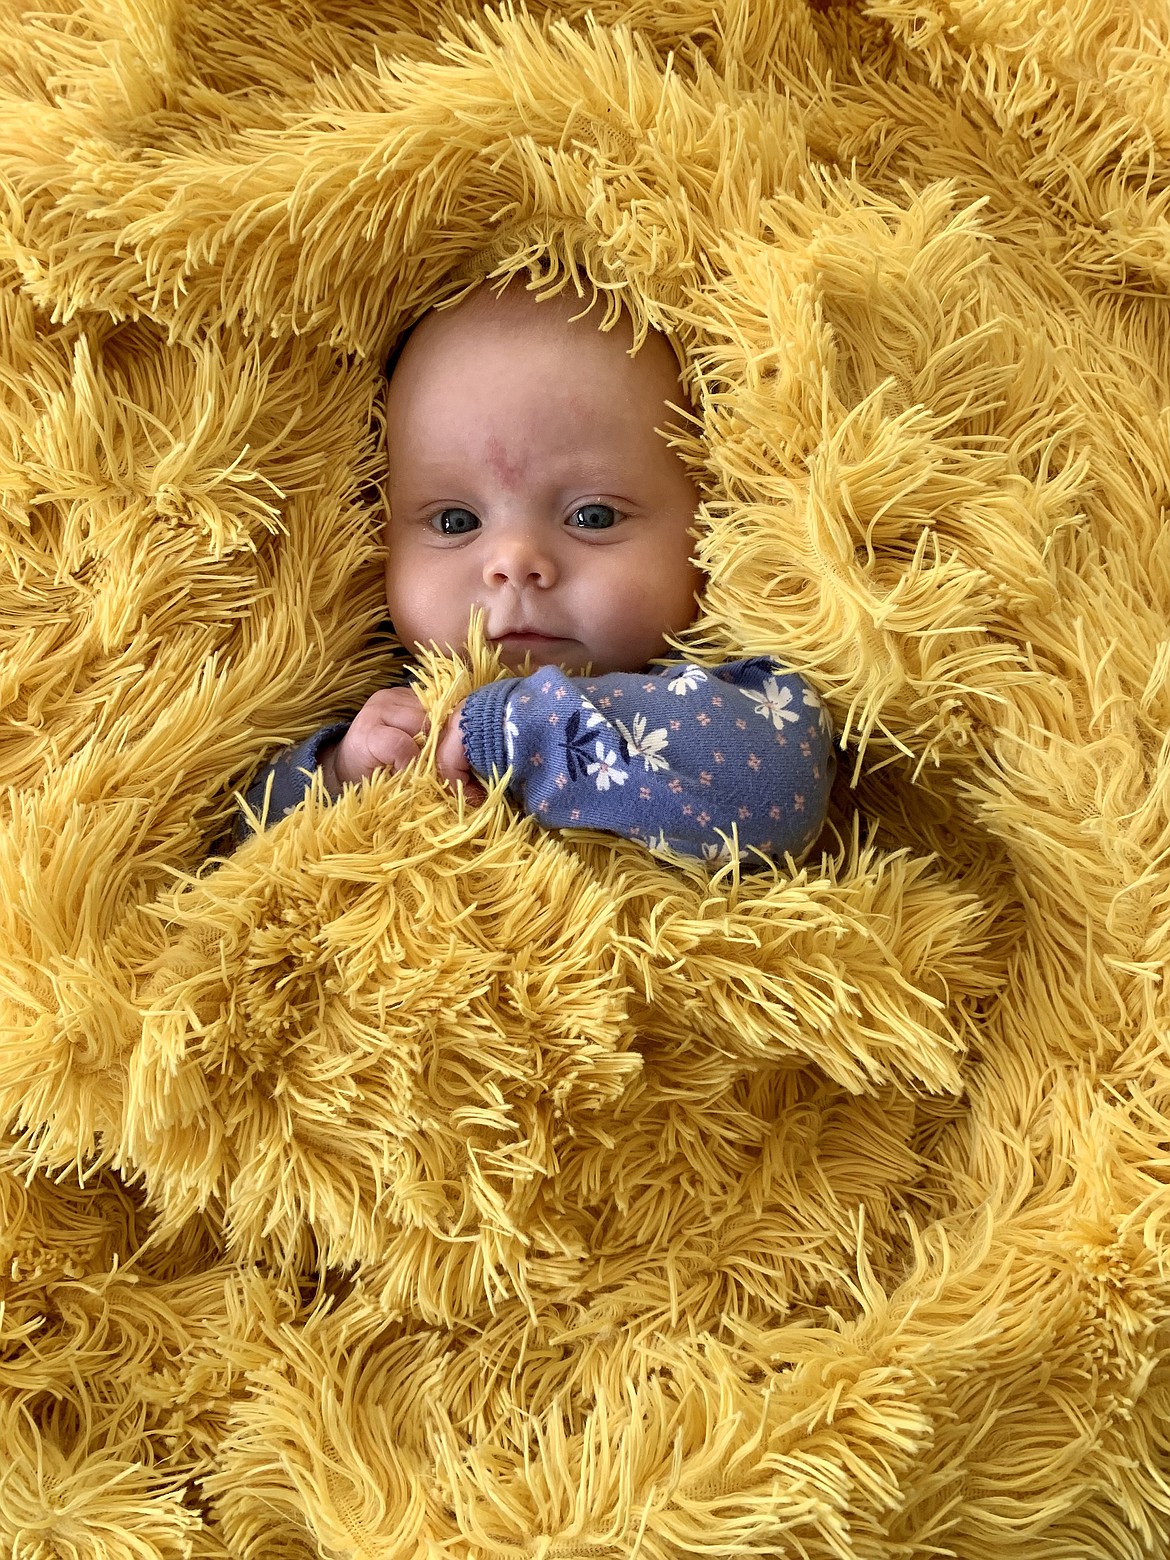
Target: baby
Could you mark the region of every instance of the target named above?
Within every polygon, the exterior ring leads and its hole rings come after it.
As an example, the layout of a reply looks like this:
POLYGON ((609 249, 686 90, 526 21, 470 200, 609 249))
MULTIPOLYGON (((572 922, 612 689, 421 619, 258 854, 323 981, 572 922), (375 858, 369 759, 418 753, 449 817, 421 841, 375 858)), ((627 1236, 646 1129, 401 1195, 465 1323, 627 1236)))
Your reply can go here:
MULTIPOLYGON (((514 677, 479 688, 454 708, 437 740, 437 770, 473 802, 483 800, 481 781, 510 769, 509 797, 546 827, 603 829, 661 849, 714 862, 727 859, 733 830, 741 856, 801 857, 821 831, 834 764, 829 722, 820 701, 800 677, 763 657, 704 669, 688 663, 649 667, 671 655, 666 640, 694 622, 702 578, 690 558, 697 494, 683 464, 659 430, 685 395, 667 339, 652 331, 635 355, 627 321, 607 332, 573 295, 540 300, 515 281, 499 294, 482 285, 454 308, 427 313, 412 331, 391 374, 387 403, 386 601, 396 635, 408 649, 465 650, 471 612, 481 608, 486 636, 514 677)), ((331 795, 383 767, 400 770, 415 760, 428 717, 411 686, 376 691, 351 722, 325 728, 269 765, 247 794, 259 814, 269 785, 269 822, 300 802, 317 766, 331 795)))

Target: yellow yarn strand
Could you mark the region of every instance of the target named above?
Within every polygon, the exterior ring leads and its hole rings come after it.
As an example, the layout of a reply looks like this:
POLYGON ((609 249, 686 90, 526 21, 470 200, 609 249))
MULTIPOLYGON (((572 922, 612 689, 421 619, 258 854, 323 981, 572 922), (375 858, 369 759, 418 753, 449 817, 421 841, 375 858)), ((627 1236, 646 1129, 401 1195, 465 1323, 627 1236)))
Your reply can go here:
POLYGON ((4 15, 0 65, 0 1550, 22 1560, 436 1560, 698 1560, 719 1557, 1161 1560, 1170 1548, 1167 965, 1170 961, 1170 25, 1157 7, 1039 0, 718 0, 299 7, 86 0, 4 15), (411 769, 305 803, 231 853, 231 826, 259 764, 397 676, 402 649, 383 633, 381 383, 387 350, 423 311, 514 276, 668 335, 696 414, 673 439, 702 493, 694 548, 706 582, 699 618, 674 647, 698 662, 775 654, 824 692, 843 751, 826 834, 801 868, 681 865, 599 832, 545 832, 496 785, 471 809, 434 772, 435 731, 459 698, 502 672, 478 634, 463 661, 423 655, 418 688, 435 724, 411 769))

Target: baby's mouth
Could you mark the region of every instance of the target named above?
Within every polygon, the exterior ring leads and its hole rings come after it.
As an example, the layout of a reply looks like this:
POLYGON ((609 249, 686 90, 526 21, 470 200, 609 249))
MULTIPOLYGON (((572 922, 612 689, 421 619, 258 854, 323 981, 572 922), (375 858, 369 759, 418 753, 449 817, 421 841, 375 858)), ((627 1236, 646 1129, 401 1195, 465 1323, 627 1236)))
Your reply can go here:
POLYGON ((525 630, 508 631, 491 637, 492 643, 499 645, 535 645, 547 643, 560 643, 565 641, 559 636, 547 634, 541 631, 524 629, 525 630))
POLYGON ((499 653, 505 666, 516 672, 532 669, 544 664, 567 664, 566 659, 575 665, 575 657, 579 652, 575 641, 533 630, 519 630, 504 633, 491 639, 491 643, 499 653))

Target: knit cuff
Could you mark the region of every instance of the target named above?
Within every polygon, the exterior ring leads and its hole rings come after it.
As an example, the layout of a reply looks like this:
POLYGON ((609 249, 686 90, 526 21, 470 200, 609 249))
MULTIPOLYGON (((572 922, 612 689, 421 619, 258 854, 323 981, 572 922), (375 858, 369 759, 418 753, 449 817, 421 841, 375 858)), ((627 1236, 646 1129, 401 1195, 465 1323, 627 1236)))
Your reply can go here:
POLYGON ((504 727, 506 705, 519 679, 511 678, 484 685, 467 696, 460 715, 460 727, 465 755, 472 770, 483 779, 491 781, 494 770, 501 775, 508 767, 506 740, 504 727))

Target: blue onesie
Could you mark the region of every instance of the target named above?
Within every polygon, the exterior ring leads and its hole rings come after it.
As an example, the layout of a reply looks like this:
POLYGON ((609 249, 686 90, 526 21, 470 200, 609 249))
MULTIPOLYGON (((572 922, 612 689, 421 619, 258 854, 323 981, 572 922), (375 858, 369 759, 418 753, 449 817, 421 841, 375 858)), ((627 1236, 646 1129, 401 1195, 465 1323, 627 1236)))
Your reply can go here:
MULTIPOLYGON (((741 859, 801 857, 821 832, 835 766, 830 720, 818 696, 801 677, 768 658, 751 658, 708 668, 679 663, 644 671, 571 678, 555 666, 543 666, 525 678, 509 678, 478 688, 464 702, 460 724, 469 767, 484 780, 511 769, 508 795, 547 828, 587 828, 607 831, 714 864, 730 858, 725 839, 735 828, 741 859)), ((269 822, 275 822, 304 798, 321 751, 344 736, 348 722, 325 728, 281 755, 259 775, 246 795, 250 808, 260 814, 270 779, 269 822)), ((249 829, 242 815, 235 826, 237 843, 249 829)))

